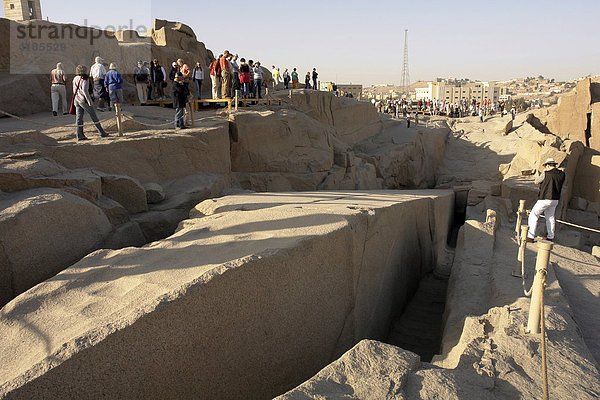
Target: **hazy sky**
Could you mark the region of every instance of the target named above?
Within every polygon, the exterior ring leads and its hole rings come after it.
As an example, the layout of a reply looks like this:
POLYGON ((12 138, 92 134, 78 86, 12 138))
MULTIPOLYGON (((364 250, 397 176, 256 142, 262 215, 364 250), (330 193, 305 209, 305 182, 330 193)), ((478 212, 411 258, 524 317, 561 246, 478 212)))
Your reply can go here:
POLYGON ((448 77, 495 80, 542 75, 564 80, 591 74, 600 74, 600 48, 597 18, 600 13, 600 0, 519 0, 439 1, 366 0, 242 1, 167 1, 135 2, 104 0, 91 12, 91 3, 72 0, 42 1, 42 14, 57 22, 68 22, 101 26, 128 25, 131 18, 135 27, 139 25, 151 26, 151 17, 184 22, 193 28, 199 40, 217 54, 227 49, 244 57, 260 61, 265 66, 296 67, 302 75, 316 66, 322 81, 334 80, 340 83, 361 83, 366 86, 382 83, 398 84, 401 79, 404 39, 404 29, 409 29, 409 68, 411 81, 448 77))

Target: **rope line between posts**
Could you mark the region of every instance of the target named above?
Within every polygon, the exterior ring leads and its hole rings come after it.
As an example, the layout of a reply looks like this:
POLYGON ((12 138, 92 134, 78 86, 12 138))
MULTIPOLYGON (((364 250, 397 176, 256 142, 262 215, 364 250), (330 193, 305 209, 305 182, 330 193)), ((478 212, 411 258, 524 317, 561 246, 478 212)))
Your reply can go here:
MULTIPOLYGON (((35 124, 42 126, 46 126, 54 128, 74 128, 94 125, 97 123, 91 122, 87 122, 82 125, 74 124, 63 125, 47 123, 20 117, 16 115, 12 114, 0 109, 0 113, 12 118, 18 120, 35 124)), ((111 118, 104 120, 99 120, 99 123, 103 122, 113 118, 111 118)))
MULTIPOLYGON (((25 118, 12 114, 0 109, 0 113, 14 119, 38 125, 43 126, 54 128, 76 128, 78 127, 93 126, 97 124, 94 122, 87 122, 82 125, 74 124, 70 124, 64 125, 48 123, 25 118)), ((129 115, 123 114, 120 116, 125 120, 130 120, 135 121, 145 126, 152 127, 161 127, 171 125, 180 120, 185 118, 188 114, 184 112, 184 115, 176 120, 170 120, 169 122, 158 124, 153 124, 140 121, 129 115)), ((109 121, 118 118, 115 116, 101 120, 99 119, 98 123, 105 123, 109 121)), ((213 117, 205 117, 203 118, 193 119, 194 122, 198 122, 204 120, 212 118, 213 117)))
MULTIPOLYGON (((577 228, 586 230, 597 233, 600 233, 600 230, 595 229, 579 225, 564 221, 558 219, 554 219, 556 220, 556 222, 566 225, 572 226, 577 228)), ((528 210, 525 212, 529 215, 531 212, 532 211, 528 210)), ((545 219, 546 218, 544 215, 540 215, 540 217, 545 219)))

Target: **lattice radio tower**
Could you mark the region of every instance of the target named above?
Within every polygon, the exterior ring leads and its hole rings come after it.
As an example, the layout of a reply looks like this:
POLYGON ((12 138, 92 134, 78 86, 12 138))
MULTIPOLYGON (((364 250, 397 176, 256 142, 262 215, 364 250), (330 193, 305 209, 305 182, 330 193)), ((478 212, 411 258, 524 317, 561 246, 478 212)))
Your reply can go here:
POLYGON ((401 84, 403 92, 408 96, 409 92, 410 80, 409 75, 408 52, 408 29, 405 29, 405 35, 404 54, 404 58, 403 62, 402 71, 401 84))

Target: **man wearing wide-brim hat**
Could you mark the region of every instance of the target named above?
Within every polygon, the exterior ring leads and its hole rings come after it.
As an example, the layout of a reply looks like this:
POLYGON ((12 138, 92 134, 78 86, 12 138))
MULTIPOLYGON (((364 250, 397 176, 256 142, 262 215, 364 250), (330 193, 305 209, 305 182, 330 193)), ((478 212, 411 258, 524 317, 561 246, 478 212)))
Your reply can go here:
POLYGON ((555 213, 560 197, 561 192, 565 179, 565 173, 558 169, 556 161, 550 157, 543 163, 544 171, 535 179, 535 183, 540 185, 538 199, 529 216, 528 223, 529 228, 527 242, 534 242, 538 219, 543 212, 546 220, 547 232, 547 240, 553 241, 555 236, 555 213))

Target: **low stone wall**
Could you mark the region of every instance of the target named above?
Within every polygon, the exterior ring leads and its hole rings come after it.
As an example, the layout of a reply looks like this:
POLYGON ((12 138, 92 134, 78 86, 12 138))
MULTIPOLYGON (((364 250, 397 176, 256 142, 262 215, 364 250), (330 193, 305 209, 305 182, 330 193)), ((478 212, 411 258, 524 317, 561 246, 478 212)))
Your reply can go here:
POLYGON ((355 192, 279 193, 246 196, 245 207, 219 211, 220 207, 213 207, 215 214, 182 222, 174 236, 140 248, 97 251, 49 280, 29 290, 6 305, 0 315, 0 397, 32 399, 51 398, 155 398, 256 399, 272 397, 296 386, 364 338, 380 339, 387 334, 392 317, 414 291, 421 277, 433 268, 451 222, 454 195, 451 191, 377 192, 355 192))

